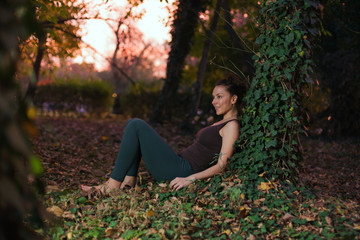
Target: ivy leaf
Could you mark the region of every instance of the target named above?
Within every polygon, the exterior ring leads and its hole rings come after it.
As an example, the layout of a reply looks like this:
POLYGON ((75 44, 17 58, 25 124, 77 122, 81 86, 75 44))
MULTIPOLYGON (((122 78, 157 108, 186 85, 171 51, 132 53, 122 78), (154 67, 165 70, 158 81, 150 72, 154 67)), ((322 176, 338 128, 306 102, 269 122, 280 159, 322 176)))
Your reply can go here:
POLYGON ((294 34, 295 33, 291 32, 286 36, 285 40, 287 44, 289 44, 293 42, 294 40, 294 34))
POLYGON ((266 148, 275 147, 277 143, 277 140, 275 139, 274 139, 267 141, 265 144, 265 146, 266 148))

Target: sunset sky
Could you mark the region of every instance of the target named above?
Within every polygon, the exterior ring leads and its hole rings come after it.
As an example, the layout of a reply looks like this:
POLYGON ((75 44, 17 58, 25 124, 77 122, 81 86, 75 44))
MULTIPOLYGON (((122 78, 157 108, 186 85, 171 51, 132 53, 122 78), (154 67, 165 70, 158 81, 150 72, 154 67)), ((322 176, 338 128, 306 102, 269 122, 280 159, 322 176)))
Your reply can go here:
MULTIPOLYGON (((113 53, 115 41, 113 33, 109 26, 103 20, 89 20, 83 27, 84 34, 82 39, 86 43, 92 46, 99 54, 89 49, 82 49, 82 56, 75 57, 74 61, 78 63, 85 62, 90 63, 94 63, 96 68, 99 70, 106 68, 109 64, 104 60, 104 56, 108 57, 113 53)), ((161 2, 158 0, 144 0, 144 3, 139 6, 139 10, 145 9, 145 13, 142 19, 137 24, 137 26, 144 35, 144 39, 147 41, 153 41, 159 44, 162 44, 170 40, 170 33, 169 35, 170 27, 165 25, 165 22, 168 17, 168 11, 166 7, 171 5, 175 0, 169 0, 167 4, 165 0, 161 2)), ((100 12, 100 16, 106 18, 116 18, 106 8, 102 9, 99 5, 96 9, 100 12)), ((127 2, 124 0, 110 0, 107 2, 116 8, 121 8, 127 2)), ((95 0, 91 0, 91 4, 94 4, 95 0)))

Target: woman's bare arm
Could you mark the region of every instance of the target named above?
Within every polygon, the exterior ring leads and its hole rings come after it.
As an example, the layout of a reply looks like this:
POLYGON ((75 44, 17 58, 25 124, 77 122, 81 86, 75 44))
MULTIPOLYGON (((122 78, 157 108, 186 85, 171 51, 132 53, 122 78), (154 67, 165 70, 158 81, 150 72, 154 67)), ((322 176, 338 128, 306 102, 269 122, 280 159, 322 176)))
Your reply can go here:
POLYGON ((230 158, 233 153, 233 146, 236 140, 239 136, 239 124, 235 121, 231 121, 224 126, 220 131, 220 135, 222 136, 222 145, 217 164, 207 169, 184 178, 179 178, 181 177, 176 178, 170 182, 170 188, 174 190, 178 190, 184 187, 190 185, 194 181, 198 179, 202 179, 211 177, 222 172, 225 168, 227 164, 227 159, 230 158))

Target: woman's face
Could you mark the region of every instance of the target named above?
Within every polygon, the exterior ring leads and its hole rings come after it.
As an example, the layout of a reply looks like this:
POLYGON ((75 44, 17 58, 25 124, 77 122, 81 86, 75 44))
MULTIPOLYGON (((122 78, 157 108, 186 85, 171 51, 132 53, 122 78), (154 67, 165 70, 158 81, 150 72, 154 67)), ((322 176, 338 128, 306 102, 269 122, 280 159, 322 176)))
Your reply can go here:
POLYGON ((214 87, 212 95, 213 95, 213 99, 212 103, 215 109, 217 115, 224 115, 232 110, 235 106, 236 100, 237 100, 237 96, 235 95, 231 96, 231 94, 230 94, 225 86, 220 85, 214 87))

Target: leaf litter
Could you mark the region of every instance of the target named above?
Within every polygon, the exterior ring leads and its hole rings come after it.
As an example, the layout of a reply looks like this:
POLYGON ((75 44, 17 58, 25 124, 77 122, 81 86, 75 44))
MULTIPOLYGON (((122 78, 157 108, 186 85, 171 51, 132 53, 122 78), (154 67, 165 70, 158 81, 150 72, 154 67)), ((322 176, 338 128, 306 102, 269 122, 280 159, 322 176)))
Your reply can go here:
MULTIPOLYGON (((46 187, 46 193, 43 197, 47 210, 55 215, 60 220, 43 231, 45 237, 51 239, 190 239, 330 239, 337 238, 360 239, 360 195, 359 190, 360 178, 359 169, 360 143, 353 139, 334 141, 326 141, 306 138, 303 142, 304 152, 304 170, 300 176, 304 185, 309 188, 284 190, 279 184, 268 180, 253 188, 258 192, 256 198, 252 197, 235 174, 228 174, 221 177, 216 187, 213 181, 207 180, 198 181, 187 188, 176 192, 170 190, 167 182, 161 183, 154 182, 144 165, 140 164, 139 181, 135 188, 112 192, 109 196, 92 199, 81 194, 78 187, 82 184, 95 185, 106 181, 114 165, 127 119, 120 117, 104 119, 43 118, 37 119, 38 135, 32 139, 34 153, 42 160, 44 170, 42 180, 46 187)), ((189 145, 193 140, 191 136, 183 135, 177 127, 170 124, 154 127, 177 152, 189 145)))

